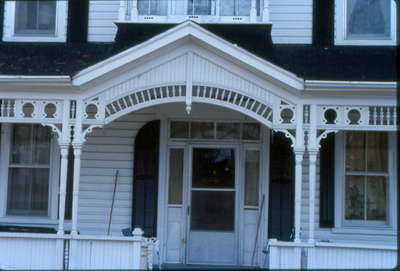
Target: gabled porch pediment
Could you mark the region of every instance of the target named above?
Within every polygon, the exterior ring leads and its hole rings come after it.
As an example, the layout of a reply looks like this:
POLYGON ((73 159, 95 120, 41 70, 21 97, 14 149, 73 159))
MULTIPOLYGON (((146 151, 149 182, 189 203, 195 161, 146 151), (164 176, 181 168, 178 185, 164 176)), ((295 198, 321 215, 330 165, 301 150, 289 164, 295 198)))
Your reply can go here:
POLYGON ((100 77, 129 65, 142 58, 164 48, 171 47, 186 40, 190 43, 199 45, 206 49, 227 59, 238 65, 246 68, 258 75, 288 88, 300 90, 304 88, 303 80, 294 74, 283 69, 225 40, 210 32, 191 21, 187 21, 148 40, 81 71, 73 77, 73 84, 77 86, 83 85, 99 78, 100 77))

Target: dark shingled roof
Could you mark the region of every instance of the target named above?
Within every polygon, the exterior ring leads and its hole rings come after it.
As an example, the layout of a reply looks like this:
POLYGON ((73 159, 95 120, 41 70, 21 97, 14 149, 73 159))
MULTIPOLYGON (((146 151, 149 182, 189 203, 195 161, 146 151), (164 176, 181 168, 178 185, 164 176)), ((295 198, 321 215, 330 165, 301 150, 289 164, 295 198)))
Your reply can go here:
MULTIPOLYGON (((260 25, 237 28, 239 26, 219 25, 201 25, 208 30, 233 43, 305 79, 312 80, 379 81, 396 81, 396 48, 392 46, 335 46, 324 48, 319 46, 292 44, 279 44, 271 45, 270 35, 260 35, 260 31, 270 32, 270 26, 260 25), (232 27, 236 27, 234 32, 232 27)), ((174 26, 175 25, 139 24, 121 24, 114 43, 0 43, 0 74, 7 75, 73 75, 81 70, 120 52, 129 47, 140 43, 174 26)))

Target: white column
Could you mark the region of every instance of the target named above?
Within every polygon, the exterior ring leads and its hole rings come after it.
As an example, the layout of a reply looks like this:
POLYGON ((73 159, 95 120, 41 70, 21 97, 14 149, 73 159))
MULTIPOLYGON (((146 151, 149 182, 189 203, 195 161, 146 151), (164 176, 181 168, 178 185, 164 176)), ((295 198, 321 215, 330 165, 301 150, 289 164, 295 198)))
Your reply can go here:
POLYGON ((316 119, 317 115, 316 109, 316 105, 310 105, 310 128, 308 136, 308 144, 307 148, 309 155, 309 238, 308 243, 314 243, 314 236, 315 214, 315 203, 316 181, 316 161, 318 152, 317 131, 316 119))
POLYGON ((64 234, 64 226, 66 195, 67 171, 68 169, 68 158, 69 144, 62 144, 61 142, 60 146, 61 156, 60 178, 59 204, 59 218, 58 231, 57 233, 61 235, 64 234))
POLYGON ((131 18, 131 21, 137 21, 138 17, 138 13, 137 0, 132 0, 131 18))
POLYGON ((295 212, 295 235, 294 242, 301 242, 300 236, 301 230, 301 207, 302 201, 301 203, 302 195, 302 164, 305 147, 304 146, 304 142, 303 119, 303 104, 297 104, 296 111, 296 140, 294 148, 295 158, 295 200, 294 204, 295 204, 294 208, 295 212))
POLYGON ((257 0, 251 0, 250 18, 251 23, 252 22, 255 22, 257 17, 256 1, 257 0))
POLYGON ((262 21, 265 22, 269 22, 270 20, 269 2, 269 1, 270 0, 264 0, 263 6, 262 17, 262 21))
POLYGON ((66 195, 67 172, 68 170, 68 156, 70 141, 70 135, 71 137, 69 124, 70 104, 70 100, 64 100, 63 106, 63 110, 62 129, 60 137, 58 141, 60 147, 61 159, 60 173, 59 208, 59 218, 58 231, 57 233, 61 235, 64 234, 64 227, 66 195))
POLYGON ((301 203, 302 189, 302 165, 304 150, 300 149, 295 150, 295 199, 294 204, 295 204, 294 208, 295 212, 295 236, 294 241, 296 242, 300 242, 301 222, 301 207, 302 201, 301 203))
POLYGON ((135 228, 133 232, 132 231, 134 243, 133 252, 133 260, 134 258, 132 269, 135 270, 144 269, 142 268, 141 267, 141 250, 143 238, 143 231, 139 228, 135 228))
POLYGON ((127 0, 120 0, 120 5, 118 11, 118 20, 121 21, 125 21, 126 17, 124 16, 126 16, 127 4, 127 0))
POLYGON ((83 105, 82 100, 78 100, 76 106, 76 119, 74 129, 74 138, 72 144, 74 152, 74 162, 73 183, 73 187, 72 220, 72 229, 71 234, 75 236, 78 232, 77 226, 79 199, 80 172, 81 166, 81 151, 83 143, 82 136, 82 127, 83 109, 83 105))

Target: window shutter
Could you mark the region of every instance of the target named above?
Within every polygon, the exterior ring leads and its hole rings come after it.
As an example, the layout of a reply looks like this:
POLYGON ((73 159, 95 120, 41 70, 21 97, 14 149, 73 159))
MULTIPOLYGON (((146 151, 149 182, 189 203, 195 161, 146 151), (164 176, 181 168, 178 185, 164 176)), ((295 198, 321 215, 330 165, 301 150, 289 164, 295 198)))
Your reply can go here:
POLYGON ((327 138, 321 141, 320 158, 320 217, 319 219, 321 228, 330 228, 334 226, 334 174, 335 150, 334 146, 335 142, 335 137, 334 133, 329 133, 327 138))
POLYGON ((89 0, 68 0, 68 14, 67 37, 67 42, 87 42, 88 27, 89 5, 89 0))
POLYGON ((275 238, 279 240, 287 241, 291 240, 294 221, 294 172, 295 168, 294 155, 292 148, 290 147, 291 143, 288 138, 287 139, 283 133, 276 133, 274 132, 271 137, 270 150, 270 162, 269 199, 269 217, 268 222, 269 238, 275 238))
POLYGON ((4 19, 4 11, 5 13, 4 9, 5 3, 7 1, 0 1, 0 43, 3 39, 3 35, 4 19))
POLYGON ((69 149, 68 160, 67 180, 66 197, 65 215, 65 219, 71 219, 72 217, 72 209, 73 189, 73 181, 74 163, 74 159, 73 148, 71 145, 69 149))

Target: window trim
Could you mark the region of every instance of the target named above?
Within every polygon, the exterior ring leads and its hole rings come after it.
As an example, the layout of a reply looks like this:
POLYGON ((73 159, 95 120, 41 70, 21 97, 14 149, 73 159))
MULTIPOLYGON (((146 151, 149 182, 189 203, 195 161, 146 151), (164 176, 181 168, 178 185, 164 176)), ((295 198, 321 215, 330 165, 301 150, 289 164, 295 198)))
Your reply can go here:
POLYGON ((56 1, 56 10, 55 35, 48 36, 42 35, 31 34, 21 35, 15 34, 15 19, 16 5, 16 1, 5 1, 4 14, 4 30, 3 41, 16 42, 66 42, 67 23, 67 19, 68 1, 56 1))
POLYGON ((348 39, 346 36, 346 31, 347 25, 346 21, 347 5, 347 0, 335 0, 335 23, 334 25, 335 29, 334 33, 335 37, 334 41, 335 45, 354 45, 361 46, 359 45, 369 46, 373 45, 380 46, 397 45, 396 20, 396 4, 394 0, 390 0, 391 2, 391 16, 390 31, 390 35, 389 39, 348 39))
POLYGON ((396 135, 392 132, 388 132, 388 176, 387 199, 388 203, 387 208, 387 218, 386 222, 372 221, 349 221, 344 219, 345 211, 345 202, 344 204, 345 196, 345 167, 344 169, 345 161, 345 130, 335 135, 335 155, 335 166, 337 174, 335 174, 335 206, 339 206, 335 210, 335 227, 331 230, 337 232, 344 230, 352 232, 356 232, 362 230, 370 230, 391 231, 397 228, 397 219, 396 208, 397 204, 396 181, 396 167, 395 167, 397 159, 396 151, 396 135))
POLYGON ((27 224, 42 224, 45 222, 54 221, 58 219, 58 197, 59 185, 60 155, 60 151, 58 147, 57 141, 52 135, 50 146, 49 182, 48 209, 48 216, 11 215, 7 215, 6 211, 7 207, 8 176, 11 145, 13 124, 7 124, 5 123, 1 125, 1 139, 0 146, 1 150, 0 157, 0 199, 0 221, 6 221, 10 222, 12 221, 27 224))

